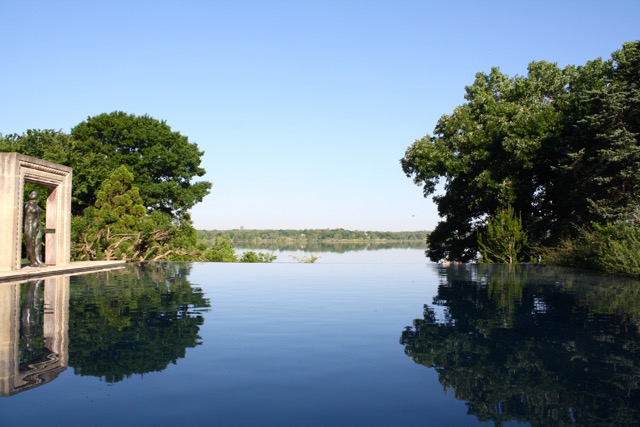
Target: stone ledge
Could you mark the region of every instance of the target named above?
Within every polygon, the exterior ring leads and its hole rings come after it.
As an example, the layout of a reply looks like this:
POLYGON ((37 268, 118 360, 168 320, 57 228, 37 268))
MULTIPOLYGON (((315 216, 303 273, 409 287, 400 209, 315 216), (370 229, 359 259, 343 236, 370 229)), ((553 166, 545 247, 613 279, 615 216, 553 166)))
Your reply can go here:
POLYGON ((73 275, 102 270, 106 270, 124 268, 126 263, 125 261, 80 261, 61 266, 34 267, 28 266, 24 267, 18 270, 6 271, 0 271, 0 284, 3 282, 14 282, 19 281, 32 280, 44 277, 58 275, 73 275))

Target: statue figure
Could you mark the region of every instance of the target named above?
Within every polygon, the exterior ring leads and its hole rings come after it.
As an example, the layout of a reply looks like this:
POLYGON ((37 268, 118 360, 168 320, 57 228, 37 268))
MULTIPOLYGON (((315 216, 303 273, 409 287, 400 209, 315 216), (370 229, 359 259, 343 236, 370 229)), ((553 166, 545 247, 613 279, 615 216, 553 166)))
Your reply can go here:
POLYGON ((37 200, 39 196, 39 192, 36 189, 29 194, 29 199, 24 205, 24 229, 27 257, 33 267, 42 267, 46 265, 42 262, 42 243, 43 235, 41 223, 41 218, 43 211, 37 204, 37 200))

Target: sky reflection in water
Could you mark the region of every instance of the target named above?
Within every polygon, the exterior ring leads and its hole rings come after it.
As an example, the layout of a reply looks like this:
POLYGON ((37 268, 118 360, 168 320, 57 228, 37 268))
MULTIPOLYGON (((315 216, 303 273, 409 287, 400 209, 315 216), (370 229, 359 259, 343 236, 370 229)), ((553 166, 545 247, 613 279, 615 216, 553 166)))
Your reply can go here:
MULTIPOLYGON (((341 255, 351 259, 320 260, 315 264, 285 263, 263 264, 146 264, 121 271, 72 277, 68 286, 68 368, 42 385, 0 399, 0 425, 165 425, 198 422, 207 425, 306 425, 477 425, 482 423, 548 425, 632 425, 638 422, 640 366, 638 342, 638 283, 612 280, 603 287, 602 279, 574 274, 565 270, 483 268, 467 266, 441 268, 423 259, 421 250, 397 249, 341 255)), ((29 328, 19 319, 23 337, 18 346, 22 367, 28 366, 27 338, 31 346, 48 342, 46 327, 29 328)), ((21 308, 38 299, 31 286, 19 285, 21 308)))

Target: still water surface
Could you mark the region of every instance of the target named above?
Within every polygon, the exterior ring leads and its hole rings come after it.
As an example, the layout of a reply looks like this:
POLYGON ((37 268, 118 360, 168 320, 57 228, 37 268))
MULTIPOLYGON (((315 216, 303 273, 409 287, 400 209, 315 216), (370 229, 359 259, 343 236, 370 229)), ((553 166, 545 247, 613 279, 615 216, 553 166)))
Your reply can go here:
POLYGON ((13 322, 10 344, 3 338, 1 369, 0 426, 62 425, 77 426, 148 425, 295 426, 640 425, 640 283, 533 266, 519 268, 466 266, 441 267, 426 260, 421 249, 389 249, 324 257, 313 264, 290 262, 259 264, 179 263, 130 265, 123 270, 77 276, 64 280, 0 285, 1 296, 13 295, 14 310, 1 310, 4 322, 13 322))

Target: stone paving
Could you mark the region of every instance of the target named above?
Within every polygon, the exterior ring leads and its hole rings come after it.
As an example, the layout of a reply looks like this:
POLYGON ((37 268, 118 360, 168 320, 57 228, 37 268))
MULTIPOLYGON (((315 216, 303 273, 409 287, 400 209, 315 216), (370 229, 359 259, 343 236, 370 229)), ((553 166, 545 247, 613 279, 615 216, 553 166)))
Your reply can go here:
POLYGON ((9 271, 0 271, 0 284, 3 282, 12 282, 37 279, 48 276, 67 275, 73 275, 104 270, 119 268, 124 268, 126 261, 81 261, 77 262, 72 262, 63 266, 32 267, 28 266, 22 267, 21 269, 9 271))

